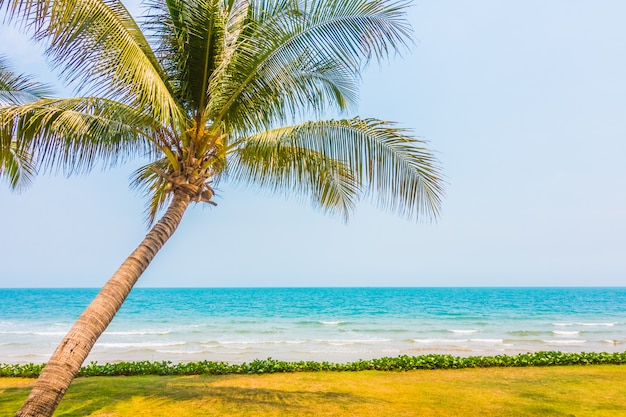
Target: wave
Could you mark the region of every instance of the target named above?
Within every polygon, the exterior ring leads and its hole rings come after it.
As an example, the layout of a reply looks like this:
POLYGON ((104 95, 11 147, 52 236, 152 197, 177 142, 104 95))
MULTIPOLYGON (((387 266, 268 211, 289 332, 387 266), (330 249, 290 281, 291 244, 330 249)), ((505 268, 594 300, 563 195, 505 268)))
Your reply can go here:
POLYGON ((170 354, 199 354, 206 353, 206 351, 200 350, 187 351, 183 350, 164 350, 156 349, 155 351, 159 353, 170 354))
POLYGON ((62 336, 66 335, 67 332, 60 332, 40 331, 3 331, 5 332, 0 332, 0 334, 26 335, 43 336, 62 336))
POLYGON ((505 340, 501 339, 470 339, 470 342, 480 343, 495 344, 503 344, 505 340))
POLYGON ((155 348, 159 347, 176 346, 186 345, 188 342, 177 341, 175 342, 139 342, 135 343, 127 342, 129 343, 115 342, 110 342, 100 343, 96 344, 96 347, 123 349, 131 348, 132 349, 155 348))
POLYGON ((391 342, 393 339, 384 339, 379 339, 315 339, 315 342, 323 343, 335 346, 339 346, 359 344, 385 343, 391 342))
POLYGON ((280 334, 285 332, 285 329, 271 329, 267 330, 247 329, 241 329, 239 330, 234 330, 232 333, 245 335, 246 334, 280 334))
POLYGON ((33 353, 29 354, 13 354, 7 355, 8 357, 17 358, 23 360, 27 358, 40 358, 49 359, 51 355, 52 354, 38 353, 33 353))
POLYGON ((551 345, 572 345, 583 344, 587 342, 586 340, 576 339, 570 339, 568 340, 542 340, 543 343, 551 345))
POLYGON ((435 338, 428 338, 424 339, 409 339, 415 343, 426 344, 466 344, 470 343, 491 344, 504 344, 504 339, 498 338, 481 338, 459 339, 435 338))
POLYGON ((510 331, 506 334, 517 336, 536 336, 548 333, 549 332, 539 331, 518 330, 514 331, 510 331))
POLYGON ((468 343, 470 339, 459 339, 431 338, 428 338, 424 339, 409 339, 412 341, 416 343, 425 344, 431 344, 442 343, 449 344, 468 343))
MULTIPOLYGON (((244 341, 220 341, 214 342, 220 345, 253 345, 274 344, 302 344, 308 342, 305 340, 246 340, 244 341)), ((207 342, 209 343, 202 344, 207 346, 212 342, 207 342)))
POLYGON ((217 342, 215 343, 217 344, 205 343, 200 343, 200 347, 201 346, 205 348, 213 349, 214 348, 218 348, 222 346, 217 342))
POLYGON ((619 322, 565 322, 556 322, 558 323, 553 323, 554 326, 563 327, 573 326, 576 325, 584 326, 603 327, 612 327, 619 324, 619 322))
POLYGON ((110 331, 112 332, 107 331, 103 334, 119 336, 131 336, 138 335, 136 336, 153 335, 166 335, 171 334, 171 331, 153 331, 147 330, 145 331, 110 331))
POLYGON ((343 326, 349 323, 343 320, 300 320, 294 323, 298 326, 310 327, 327 326, 343 326))
POLYGON ((556 336, 566 336, 579 335, 580 333, 580 331, 552 331, 552 333, 556 336))
POLYGON ((471 334, 476 333, 479 331, 477 330, 464 330, 460 329, 462 330, 449 330, 447 331, 453 333, 458 334, 471 334))
POLYGON ((351 332, 358 333, 405 333, 410 332, 415 333, 415 331, 407 329, 403 329, 395 328, 397 329, 375 328, 353 328, 355 329, 350 329, 351 332))

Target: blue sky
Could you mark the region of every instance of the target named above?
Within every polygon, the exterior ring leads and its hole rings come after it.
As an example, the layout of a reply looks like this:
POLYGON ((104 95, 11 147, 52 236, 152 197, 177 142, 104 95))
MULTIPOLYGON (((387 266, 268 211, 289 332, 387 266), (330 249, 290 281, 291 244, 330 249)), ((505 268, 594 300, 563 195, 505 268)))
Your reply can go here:
MULTIPOLYGON (((626 3, 620 0, 478 1, 424 0, 414 2, 410 12, 416 43, 409 51, 382 66, 372 65, 365 74, 357 115, 397 121, 431 143, 442 164, 448 184, 441 219, 412 223, 362 202, 348 224, 310 209, 306 203, 221 184, 217 208, 197 206, 189 211, 179 229, 140 280, 139 286, 562 286, 592 285, 623 286, 626 282, 626 30, 626 3)), ((1 287, 100 287, 146 233, 143 221, 143 199, 128 188, 128 176, 139 164, 129 163, 116 169, 68 179, 62 176, 40 176, 29 190, 20 194, 10 193, 5 183, 0 183, 0 233, 1 287)), ((38 49, 5 25, 0 28, 0 52, 11 58, 23 72, 36 73, 50 83, 53 79, 38 49)))

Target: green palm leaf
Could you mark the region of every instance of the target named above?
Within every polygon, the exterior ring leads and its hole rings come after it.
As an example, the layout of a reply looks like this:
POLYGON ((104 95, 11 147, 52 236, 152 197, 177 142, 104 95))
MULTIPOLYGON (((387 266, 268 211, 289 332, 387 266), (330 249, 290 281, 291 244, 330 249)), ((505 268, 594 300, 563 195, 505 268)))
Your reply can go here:
POLYGON ((372 58, 380 59, 404 45, 410 31, 403 13, 404 4, 394 4, 384 0, 326 0, 307 2, 292 0, 281 0, 274 2, 255 2, 246 29, 239 35, 237 51, 222 66, 223 77, 218 73, 211 107, 212 119, 219 121, 224 119, 242 129, 241 121, 256 128, 268 128, 275 120, 284 120, 284 109, 301 108, 303 104, 314 109, 323 109, 333 101, 342 108, 344 97, 340 95, 319 94, 316 83, 302 83, 302 73, 306 70, 312 73, 333 66, 335 91, 348 92, 353 97, 359 69, 372 58))
POLYGON ((131 186, 135 189, 143 192, 144 196, 149 202, 145 212, 146 218, 146 222, 149 226, 153 224, 159 211, 171 200, 171 194, 168 193, 169 189, 167 181, 161 173, 167 171, 170 165, 167 158, 163 158, 141 167, 131 174, 131 186))
POLYGON ((0 55, 0 106, 5 106, 30 102, 48 96, 52 95, 52 89, 48 86, 33 80, 31 76, 24 74, 17 74, 12 71, 6 58, 0 55))
POLYGON ((326 212, 342 215, 346 220, 353 209, 359 194, 359 183, 347 165, 313 150, 297 146, 281 129, 267 132, 247 138, 239 148, 234 152, 229 160, 227 175, 229 181, 260 187, 276 193, 291 195, 309 196, 314 206, 326 212))
POLYGON ((142 109, 149 109, 155 118, 163 122, 180 121, 183 116, 167 82, 166 77, 141 30, 121 2, 116 0, 0 0, 0 6, 6 5, 10 17, 20 20, 35 31, 35 37, 48 44, 47 53, 55 64, 60 67, 68 80, 78 86, 78 91, 91 95, 113 98, 142 109))
MULTIPOLYGON (((266 148, 271 144, 278 148, 284 147, 309 150, 321 156, 322 160, 331 160, 345 165, 350 171, 358 184, 362 184, 363 193, 375 196, 377 202, 382 207, 410 217, 421 215, 438 216, 443 193, 441 175, 437 162, 433 154, 424 147, 424 143, 408 135, 407 131, 395 127, 389 123, 375 119, 355 119, 307 122, 299 125, 281 128, 257 134, 248 139, 254 145, 242 144, 243 153, 248 153, 248 146, 256 147, 256 143, 266 143, 266 148)), ((289 181, 278 185, 290 186, 289 181)))
POLYGON ((150 4, 152 8, 159 12, 152 15, 145 28, 158 34, 159 44, 156 53, 170 76, 169 79, 176 83, 177 93, 190 112, 195 113, 205 107, 208 100, 209 78, 217 66, 224 42, 223 37, 224 33, 223 4, 221 0, 170 0, 166 2, 155 1, 150 4))
MULTIPOLYGON (((7 180, 11 188, 18 191, 23 189, 31 183, 36 171, 30 152, 19 146, 14 137, 16 127, 14 121, 6 116, 4 112, 0 112, 0 176, 7 180)), ((47 86, 32 80, 30 76, 22 74, 16 74, 11 70, 7 61, 4 57, 0 55, 0 109, 35 101, 51 93, 51 89, 47 86)))
MULTIPOLYGON (((24 150, 18 149, 14 142, 6 143, 3 139, 0 143, 0 177, 7 180, 11 188, 15 190, 20 191, 27 187, 32 181, 36 173, 36 169, 32 162, 32 156, 24 150)), ((1 130, 0 135, 2 135, 1 130)))
POLYGON ((39 163, 48 168, 61 168, 68 172, 83 172, 92 168, 97 163, 112 165, 132 157, 155 155, 159 146, 155 141, 154 128, 155 122, 151 117, 124 104, 105 99, 89 97, 78 97, 66 99, 44 99, 29 103, 4 107, 2 113, 3 120, 10 120, 13 125, 12 138, 20 150, 32 149, 39 163))

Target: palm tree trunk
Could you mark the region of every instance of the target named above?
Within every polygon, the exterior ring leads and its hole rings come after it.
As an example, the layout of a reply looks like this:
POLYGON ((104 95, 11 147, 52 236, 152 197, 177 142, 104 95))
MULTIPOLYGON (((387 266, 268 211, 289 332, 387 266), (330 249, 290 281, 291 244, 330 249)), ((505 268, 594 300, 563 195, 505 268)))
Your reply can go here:
POLYGON ((156 225, 152 228, 141 243, 125 261, 104 286, 92 302, 84 311, 59 345, 43 370, 27 399, 15 416, 51 416, 54 412, 96 341, 108 326, 135 284, 157 253, 176 230, 190 201, 189 195, 176 194, 166 212, 156 225))

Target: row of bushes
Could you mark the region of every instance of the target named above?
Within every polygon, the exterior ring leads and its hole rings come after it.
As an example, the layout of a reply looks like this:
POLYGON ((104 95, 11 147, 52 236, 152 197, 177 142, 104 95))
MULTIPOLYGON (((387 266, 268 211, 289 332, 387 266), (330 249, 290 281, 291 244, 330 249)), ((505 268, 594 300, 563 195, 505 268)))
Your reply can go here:
MULTIPOLYGON (((255 360, 249 363, 233 364, 222 362, 205 361, 175 364, 169 361, 155 362, 143 361, 100 364, 94 361, 80 369, 79 376, 119 376, 148 375, 190 375, 211 374, 215 375, 236 374, 252 374, 324 371, 361 371, 365 370, 402 371, 430 369, 449 369, 499 367, 516 367, 605 364, 626 364, 626 353, 584 353, 538 352, 510 356, 506 355, 458 357, 450 355, 430 354, 431 355, 389 357, 345 363, 316 362, 312 361, 286 362, 269 358, 265 360, 255 360)), ((32 364, 22 365, 0 364, 0 377, 38 377, 45 364, 32 364)))

